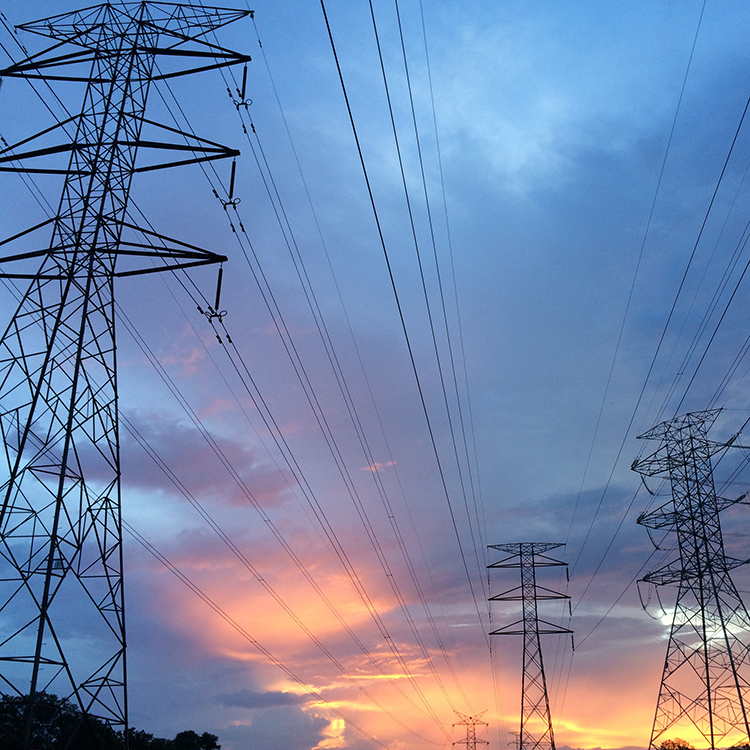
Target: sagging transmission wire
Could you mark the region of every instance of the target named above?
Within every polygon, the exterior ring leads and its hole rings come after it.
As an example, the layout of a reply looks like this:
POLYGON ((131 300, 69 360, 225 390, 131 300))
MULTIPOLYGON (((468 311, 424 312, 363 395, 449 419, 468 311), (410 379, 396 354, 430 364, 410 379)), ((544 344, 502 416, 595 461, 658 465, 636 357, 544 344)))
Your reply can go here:
MULTIPOLYGON (((448 739, 450 739, 450 737, 440 723, 437 718, 437 717, 426 702, 424 703, 427 707, 433 718, 436 722, 439 728, 441 729, 448 739)), ((412 679, 414 679, 412 674, 411 676, 408 666, 402 658, 402 669, 403 667, 405 671, 412 679)), ((384 636, 388 642, 392 645, 393 644, 393 640, 388 636, 386 631, 385 635, 384 636)), ((50 112, 56 120, 58 119, 52 110, 48 108, 50 112)), ((32 87, 37 95, 39 95, 43 102, 44 100, 38 93, 33 85, 32 86, 32 87)), ((421 690, 416 685, 416 689, 418 693, 421 693, 421 690)), ((204 172, 204 174, 206 174, 205 169, 203 169, 203 164, 201 164, 201 168, 202 168, 204 172)), ((187 290, 187 288, 183 283, 183 287, 187 290)), ((211 165, 214 170, 215 173, 215 168, 211 165)), ((166 100, 162 100, 165 101, 165 106, 166 104, 166 100)), ((205 297, 202 298, 205 300, 205 297)), ((49 88, 49 84, 47 84, 48 86, 49 88)), ((191 282, 192 284, 192 279, 191 282)))
MULTIPOLYGON (((428 562, 421 541, 401 480, 400 473, 389 442, 373 390, 345 303, 342 293, 315 208, 309 188, 291 132, 265 49, 261 41, 254 15, 252 19, 258 44, 274 94, 298 171, 326 260, 347 327, 353 348, 356 354, 359 368, 369 396, 369 400, 377 420, 385 447, 387 456, 397 482, 426 571, 436 600, 440 603, 440 598, 431 574, 431 567, 428 562)), ((421 591, 422 587, 414 573, 413 580, 435 638, 453 676, 457 686, 468 706, 468 700, 445 647, 431 611, 421 591)), ((232 78, 239 99, 235 99, 231 90, 227 84, 227 92, 237 108, 241 118, 245 135, 249 138, 241 107, 247 112, 247 101, 244 94, 246 82, 244 71, 242 81, 242 90, 238 86, 232 70, 228 69, 228 73, 232 78)), ((394 532, 401 548, 401 534, 395 514, 388 505, 387 514, 391 523, 395 525, 394 532)), ((248 111, 247 115, 250 120, 251 129, 258 143, 259 151, 262 155, 270 174, 270 168, 260 141, 260 137, 252 122, 248 111)), ((412 570, 412 564, 408 554, 408 548, 404 548, 407 564, 412 570)), ((341 369, 334 348, 332 352, 337 365, 337 369, 341 369)), ((460 662, 460 653, 453 643, 453 649, 460 662)), ((369 466, 373 465, 374 457, 368 461, 369 466)), ((342 385, 348 389, 345 378, 342 385)), ((387 502, 387 493, 383 500, 387 502)), ((378 473, 378 481, 382 482, 378 473)), ((354 402, 350 399, 353 407, 354 402)))
MULTIPOLYGON (((645 378, 611 472, 594 516, 594 521, 602 504, 604 496, 608 488, 621 455, 627 438, 630 433, 660 352, 673 316, 695 256, 723 180, 750 105, 750 99, 748 99, 735 132, 726 157, 705 213, 696 239, 693 246, 679 285, 645 378)), ((634 503, 635 495, 629 504, 597 565, 591 578, 577 602, 577 607, 589 589, 595 577, 598 573, 634 503)), ((593 520, 589 532, 593 526, 593 520)))
MULTIPOLYGON (((369 6, 394 139, 416 255, 442 392, 465 511, 478 572, 487 606, 488 625, 491 617, 489 601, 489 579, 486 589, 484 573, 487 568, 486 550, 487 546, 485 525, 480 517, 465 420, 457 375, 454 348, 448 318, 445 295, 437 248, 435 229, 426 176, 424 159, 415 106, 399 2, 394 0, 404 72, 408 91, 411 117, 420 170, 422 190, 429 229, 430 242, 436 275, 455 400, 462 439, 470 492, 473 501, 474 523, 469 508, 467 490, 458 449, 453 417, 446 387, 444 370, 439 349, 410 198, 403 160, 374 8, 370 0, 369 6), (474 533, 475 523, 478 536, 478 544, 474 533)), ((453 276, 455 300, 464 370, 466 377, 466 361, 461 332, 459 306, 449 229, 444 178, 440 156, 436 113, 429 61, 423 6, 420 0, 420 14, 429 81, 434 129, 438 153, 443 203, 453 276)), ((492 638, 488 642, 497 715, 500 716, 500 697, 498 671, 492 657, 492 638)), ((476 443, 474 457, 476 461, 476 443)))
MULTIPOLYGON (((457 280, 444 172, 430 57, 427 35, 423 0, 419 0, 420 19, 432 118, 432 127, 434 135, 441 194, 441 203, 449 261, 451 271, 452 293, 456 316, 456 321, 466 403, 466 420, 462 408, 462 401, 457 392, 456 399, 459 410, 459 416, 465 449, 472 494, 482 548, 486 552, 488 541, 486 535, 487 525, 483 497, 470 389, 457 280), (473 474, 469 457, 469 442, 466 435, 466 422, 468 422, 474 468, 473 474), (477 510, 477 497, 479 502, 479 510, 477 510)), ((491 638, 489 642, 492 678, 496 713, 498 717, 502 716, 502 703, 497 656, 493 651, 491 638)), ((504 722, 497 721, 498 736, 503 746, 505 745, 504 722)), ((453 368, 453 350, 449 342, 449 348, 453 368)), ((488 601, 488 623, 491 619, 491 609, 488 601)), ((453 369, 454 383, 458 386, 458 380, 453 369)), ((487 590, 489 595, 490 580, 488 575, 487 590)))
MULTIPOLYGON (((345 666, 311 630, 253 564, 220 525, 177 476, 131 420, 122 415, 120 417, 127 430, 145 452, 155 463, 175 488, 188 502, 247 570, 324 655, 349 680, 384 714, 408 732, 423 741, 442 746, 443 743, 436 743, 420 735, 399 719, 382 704, 345 666)), ((381 668, 381 673, 385 674, 381 668)))
MULTIPOLYGON (((441 203, 450 268, 453 303, 455 308, 459 347, 466 401, 466 417, 464 417, 461 398, 456 394, 459 416, 465 449, 472 495, 475 505, 475 513, 482 546, 485 553, 487 544, 486 529, 487 525, 485 516, 481 484, 481 473, 479 468, 467 364, 459 299, 457 277, 455 265, 446 191, 446 186, 442 158, 430 58, 428 46, 423 0, 419 1, 421 27, 430 99, 430 104, 441 193, 441 203), (470 444, 474 467, 471 471, 472 462, 468 455, 470 444), (466 422, 472 439, 468 440, 466 434, 466 422), (476 506, 478 497, 479 510, 476 506)), ((449 341, 454 382, 458 388, 458 381, 453 364, 453 348, 449 341)), ((436 268, 439 268, 436 257, 436 268)))
MULTIPOLYGON (((274 202, 274 197, 271 193, 271 187, 279 203, 280 209, 274 208, 278 221, 297 272, 301 284, 305 287, 305 283, 297 265, 297 261, 294 256, 297 255, 302 266, 304 274, 309 282, 302 258, 297 245, 290 225, 274 180, 267 160, 264 153, 254 126, 250 119, 250 127, 258 142, 258 151, 260 152, 263 163, 269 175, 268 181, 264 175, 263 180, 273 206, 274 202), (295 253, 292 250, 289 237, 294 246, 295 253), (282 223, 282 215, 286 225, 286 229, 282 223)), ((396 528, 395 530, 398 541, 404 555, 407 566, 409 569, 419 596, 423 603, 424 608, 432 628, 440 649, 447 661, 450 669, 456 680, 459 688, 463 694, 463 689, 460 684, 444 647, 439 633, 434 622, 434 619, 431 613, 421 590, 421 586, 416 576, 412 563, 408 556, 408 551, 403 543, 400 531, 396 528)), ((228 92, 242 120, 243 115, 242 110, 244 108, 247 117, 249 118, 248 103, 245 97, 246 76, 243 73, 242 91, 237 87, 233 72, 230 69, 229 74, 232 76, 239 99, 235 100, 231 91, 227 85, 228 92)), ((415 626, 412 622, 410 613, 403 602, 402 607, 406 619, 410 622, 415 638, 422 649, 427 662, 442 690, 442 682, 439 676, 434 670, 434 666, 415 626)), ((307 296, 307 290, 305 289, 309 304, 324 344, 327 349, 326 342, 327 330, 323 321, 323 329, 321 329, 321 322, 318 322, 318 316, 312 306, 310 300, 310 296, 314 301, 322 322, 322 314, 316 300, 314 292, 311 286, 311 295, 307 296)), ((250 138, 247 128, 243 121, 243 129, 247 137, 250 144, 261 174, 263 174, 263 168, 261 164, 252 141, 250 138)), ((342 395, 354 423, 354 417, 350 405, 354 406, 351 398, 347 398, 347 394, 342 391, 342 395)), ((366 457, 369 461, 370 465, 374 465, 374 456, 367 454, 367 446, 363 443, 363 448, 366 452, 366 457)), ((393 525, 395 517, 390 507, 386 507, 387 514, 393 525)), ((383 503, 387 502, 387 497, 381 482, 381 487, 379 489, 383 503)), ((223 201, 225 209, 230 207, 237 211, 237 202, 226 203, 223 201)), ((242 221, 238 218, 239 227, 241 232, 246 235, 246 232, 242 221)), ((395 580, 386 569, 386 575, 389 576, 389 582, 393 585, 395 580)), ((376 471, 372 473, 376 483, 380 481, 380 478, 376 471)), ((451 704, 450 696, 443 690, 446 700, 451 704)), ((355 423, 354 425, 362 441, 362 434, 355 423)), ((331 348, 335 359, 337 360, 332 342, 330 342, 331 348)), ((335 373, 337 368, 333 360, 330 361, 335 373)), ((220 73, 224 79, 226 85, 226 79, 223 69, 220 73)), ((253 254, 258 264, 259 263, 253 249, 253 254)), ((237 230, 232 226, 233 232, 237 230)), ((329 352, 329 360, 332 355, 329 352)), ((246 260, 248 256, 245 251, 246 260)), ((336 375, 338 381, 338 372, 336 375)), ((396 592, 397 597, 400 595, 396 592)), ((343 371, 341 374, 343 379, 343 371)))
MULTIPOLYGON (((319 400, 275 298, 242 222, 238 220, 240 231, 235 233, 240 244, 244 248, 240 234, 244 235, 258 268, 257 273, 245 251, 246 258, 282 341, 334 461, 355 507, 380 564, 419 647, 422 651, 426 661, 447 701, 451 701, 420 634, 391 568, 377 534, 359 494, 319 400), (269 304, 268 297, 272 300, 273 304, 269 304)), ((376 471, 372 471, 373 478, 381 494, 391 525, 397 532, 397 540, 424 606, 428 606, 404 543, 395 521, 395 516, 385 495, 381 479, 376 471)), ((239 365, 230 355, 230 360, 241 380, 253 377, 220 317, 219 324, 224 330, 224 336, 215 328, 216 317, 210 315, 209 319, 216 331, 217 340, 224 346, 226 341, 234 350, 234 355, 240 358, 239 365)), ((370 449, 360 431, 361 446, 366 450, 370 449)), ((254 398, 262 398, 253 380, 254 398)), ((369 465, 374 465, 374 457, 370 452, 369 465)), ((448 658, 444 648, 442 653, 448 658)))
POLYGON ((124 529, 145 549, 160 562, 220 617, 226 622, 242 637, 250 643, 259 651, 273 664, 283 671, 289 678, 298 684, 318 702, 336 715, 347 724, 353 727, 363 736, 386 750, 389 746, 379 740, 343 713, 335 706, 323 698, 313 687, 309 685, 284 663, 258 641, 186 575, 131 525, 123 518, 122 523, 124 529))
MULTIPOLYGON (((484 576, 487 564, 478 516, 476 517, 479 537, 479 544, 475 536, 474 525, 468 503, 466 483, 458 448, 455 427, 446 387, 444 368, 437 340, 434 317, 427 288, 424 265, 415 223, 414 212, 407 181, 403 157, 383 55, 379 32, 372 0, 369 0, 370 13, 388 108, 412 237, 437 367, 458 476, 480 582, 486 601, 487 592, 484 586, 484 576)), ((424 161, 416 113, 398 0, 394 0, 403 62, 420 171, 425 205, 447 344, 456 397, 458 401, 460 414, 460 402, 455 364, 437 250, 437 246, 426 178, 424 161)), ((470 461, 467 468, 473 490, 473 481, 470 461)), ((463 429, 463 438, 466 444, 466 435, 463 429)), ((475 513, 477 508, 474 497, 475 513)), ((463 419, 460 423, 463 428, 463 419)))
POLYGON ((414 352, 406 323, 384 234, 371 183, 349 99, 324 1, 320 0, 321 7, 339 78, 364 178, 380 244, 384 257, 397 309, 420 399, 422 409, 428 430, 432 450, 435 457, 444 497, 447 503, 466 578, 468 583, 478 620, 489 648, 489 637, 484 629, 484 625, 473 581, 468 566, 466 555, 459 531, 456 515, 447 485, 447 480, 437 446, 435 434, 427 407, 425 395, 417 367, 414 352))
MULTIPOLYGON (((419 633, 405 600, 391 571, 383 550, 368 517, 364 506, 359 499, 356 488, 339 449, 337 442, 329 425, 303 363, 286 324, 260 264, 258 257, 247 236, 243 223, 238 216, 239 233, 227 212, 231 227, 249 265, 279 334, 311 408, 347 489, 364 524, 369 538, 394 593, 397 597, 399 604, 420 648, 423 652, 425 659, 448 703, 451 704, 450 696, 445 689, 419 633), (245 235, 258 268, 258 274, 254 269, 240 234, 245 235), (273 303, 269 304, 269 296, 273 303), (259 282, 263 278, 263 285, 259 282)), ((224 208, 232 207, 237 213, 237 202, 232 202, 230 197, 224 208)), ((410 670, 399 653, 398 658, 406 672, 410 674, 410 670)), ((187 123, 187 119, 178 102, 177 107, 187 123)), ((240 369, 234 365, 238 375, 242 377, 240 369)), ((171 110, 166 100, 162 97, 166 107, 171 110)), ((222 338, 217 334, 217 339, 223 344, 222 338)), ((214 187, 214 196, 219 197, 214 187)), ((208 315, 213 324, 213 315, 208 315)), ((208 174, 204 168, 204 174, 208 179, 208 174)), ((343 551, 343 547, 339 544, 339 551, 343 551)), ((391 639, 388 643, 396 647, 391 639)), ((167 83, 167 88, 172 92, 167 83)), ((172 117, 176 120, 173 112, 172 117)), ((214 172, 215 168, 210 165, 214 172)), ((199 311, 204 312, 200 307, 199 311)), ((443 648, 443 653, 447 655, 443 648)))
MULTIPOLYGON (((272 176, 268 162, 258 139, 259 149, 269 176, 267 181, 251 139, 243 122, 243 129, 250 144, 272 205, 288 248, 299 279, 308 301, 309 305, 330 360, 345 402, 365 453, 365 457, 369 465, 375 465, 375 457, 369 449, 363 429, 344 379, 333 345, 322 317, 322 313, 318 304, 297 245, 279 194, 272 176), (298 258, 310 288, 310 294, 299 268, 297 258, 298 258), (275 208, 274 193, 281 209, 275 208), (273 189, 273 194, 269 186, 269 181, 273 189), (295 252, 291 252, 293 243, 295 252), (356 414, 351 414, 353 409, 356 414)), ((259 259, 251 245, 251 250, 263 278, 265 286, 273 300, 276 311, 281 320, 290 346, 283 342, 310 404, 327 442, 350 494, 356 493, 356 489, 336 443, 333 433, 328 424, 323 411, 317 399, 314 389, 292 339, 289 330, 283 321, 283 317, 260 265, 259 259), (293 358, 290 352, 290 347, 294 354, 293 358), (300 375, 300 371, 304 379, 305 383, 300 375)), ((396 525, 395 530, 398 542, 406 563, 414 582, 416 589, 444 656, 448 659, 446 650, 442 645, 439 634, 417 578, 416 573, 403 540, 400 531, 396 525)), ((431 669, 433 669, 432 662, 417 630, 410 613, 399 591, 395 593, 400 599, 400 605, 420 647, 431 669)), ((392 526, 396 523, 394 514, 388 500, 380 476, 375 472, 371 472, 383 502, 386 507, 386 511, 392 526)), ((374 529, 368 519, 363 505, 359 502, 357 497, 351 496, 358 506, 358 511, 367 527, 368 534, 372 539, 376 539, 374 529)), ((228 201, 221 200, 215 188, 212 186, 214 194, 224 205, 225 210, 231 207, 237 213, 238 200, 232 200, 231 194, 228 201)), ((243 91, 240 95, 241 102, 234 102, 239 114, 242 104, 247 110, 247 103, 244 97, 245 77, 243 74, 243 91)), ((186 116, 167 83, 168 88, 181 114, 190 130, 194 133, 187 120, 186 116)), ((381 560, 386 560, 382 555, 382 549, 376 540, 376 552, 381 560)), ((397 585, 390 571, 384 570, 392 586, 397 585)), ((244 226, 238 214, 238 223, 241 231, 249 241, 244 226)), ((238 236, 238 241, 242 247, 243 253, 248 263, 252 267, 247 253, 238 236)), ((230 217, 230 226, 236 235, 237 231, 230 217)), ((226 78, 223 70, 219 71, 226 84, 226 78)), ((215 167, 212 163, 210 167, 218 178, 215 167)), ((205 175, 211 184, 205 169, 201 163, 205 175)), ((435 678, 440 682, 440 676, 435 672, 435 678)), ((450 702, 450 698, 446 692, 445 698, 450 702)), ((254 134, 255 129, 251 122, 251 128, 254 134)), ((169 110, 169 106, 163 98, 162 99, 169 110)), ((176 119, 172 113, 175 123, 179 124, 176 119)), ((269 311, 273 317, 273 312, 269 307, 269 311)), ((277 326, 283 341, 283 335, 277 326)), ((258 276, 253 272, 257 282, 258 276)), ((231 98, 231 92, 227 86, 231 98)))
MULTIPOLYGON (((349 626, 258 502, 213 436, 205 427, 186 399, 118 304, 118 316, 143 352, 155 368, 160 377, 232 477, 242 493, 261 516, 265 524, 269 528, 300 571, 337 620, 381 674, 387 676, 381 665, 372 657, 370 652, 349 626)), ((344 572, 348 574, 355 589, 364 603, 384 640, 394 653, 393 639, 345 553, 341 547, 323 510, 315 500, 312 505, 314 514, 344 572)), ((423 694, 404 658, 397 649, 394 655, 421 699, 423 694)), ((305 495, 305 487, 312 491, 299 465, 288 465, 305 495)), ((422 698, 429 715, 444 733, 444 729, 426 700, 422 698)), ((264 420, 265 416, 258 403, 253 402, 264 420)), ((393 683, 397 690, 413 705, 397 684, 393 683)), ((275 434, 270 424, 265 424, 275 439, 275 434)))
MULTIPOLYGON (((278 201, 280 209, 274 209, 283 235, 296 269, 301 284, 305 287, 305 278, 310 286, 310 294, 306 296, 324 344, 329 353, 329 360, 339 383, 343 398, 364 451, 366 459, 371 466, 375 464, 375 458, 370 449, 353 400, 350 394, 324 320, 296 241, 268 162, 257 132, 248 113, 243 115, 241 107, 247 112, 248 108, 245 96, 246 77, 243 73, 242 92, 236 85, 233 74, 230 70, 240 100, 234 99, 231 89, 227 85, 227 90, 243 122, 243 129, 250 145, 271 202, 278 201), (257 152, 244 121, 246 115, 250 120, 250 128, 257 142, 257 152), (268 176, 267 180, 264 174, 264 168, 268 176), (303 268, 301 274, 298 264, 303 268)), ((435 637, 462 694, 463 690, 448 656, 428 605, 402 537, 393 512, 378 472, 371 472, 376 483, 390 521, 410 573, 435 637)), ((242 221, 238 218, 240 232, 248 237, 242 221)), ((420 634, 415 629, 414 634, 419 645, 423 648, 420 634)), ((433 668, 428 652, 424 648, 424 654, 431 669, 433 668)), ((237 202, 225 204, 225 208, 230 207, 236 211, 237 202)), ((408 620, 411 616, 406 608, 403 613, 408 620)), ((221 71, 222 76, 226 83, 225 72, 221 71)), ((445 698, 450 702, 450 698, 446 693, 445 698)), ((435 674, 436 680, 440 680, 439 675, 435 674)), ((259 264, 253 249, 253 254, 259 264)), ((387 570, 385 575, 390 575, 387 570)), ((237 232, 233 225, 233 231, 237 232)))
MULTIPOLYGON (((268 174, 268 179, 263 178, 269 198, 274 203, 274 196, 280 207, 276 214, 291 254, 294 246, 293 261, 296 267, 298 262, 302 269, 297 268, 300 283, 309 285, 311 291, 306 296, 317 325, 334 374, 368 466, 375 467, 377 462, 371 448, 355 403, 329 333, 290 224, 257 131, 250 117, 250 129, 257 143, 257 150, 243 121, 243 129, 247 137, 260 172, 268 174), (282 216, 287 230, 281 224, 282 216)), ((372 469, 371 474, 403 558, 437 643, 459 690, 465 698, 465 693, 446 650, 428 603, 386 490, 378 471, 372 469)), ((397 591, 395 594, 430 669, 433 670, 432 661, 401 593, 397 591)), ((364 505, 357 499, 358 509, 372 539, 376 539, 376 534, 367 515, 364 505)), ((340 460, 355 495, 356 491, 342 456, 340 460)), ((390 570, 384 570, 392 586, 397 584, 390 570)), ((250 243, 244 224, 239 220, 240 231, 250 243)), ((451 696, 444 691, 447 702, 453 708, 451 696)), ((441 677, 435 672, 435 678, 442 685, 441 677)), ((252 251, 257 263, 257 255, 252 251)))

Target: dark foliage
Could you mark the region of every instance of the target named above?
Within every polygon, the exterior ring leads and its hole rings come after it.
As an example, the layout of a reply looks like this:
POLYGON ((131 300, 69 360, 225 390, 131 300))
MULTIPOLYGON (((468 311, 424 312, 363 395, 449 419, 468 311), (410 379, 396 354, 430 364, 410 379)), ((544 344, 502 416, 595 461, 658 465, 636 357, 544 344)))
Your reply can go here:
MULTIPOLYGON (((0 694, 0 749, 5 750, 89 750, 125 750, 124 732, 115 732, 105 721, 89 716, 84 716, 77 707, 67 700, 45 693, 37 693, 29 716, 29 696, 12 696, 0 694)), ((131 728, 129 734, 129 750, 220 750, 217 736, 206 732, 200 735, 191 730, 179 732, 173 740, 158 738, 144 731, 131 728)))
POLYGON ((694 746, 682 739, 677 737, 673 739, 667 739, 662 742, 660 746, 660 750, 695 750, 694 746))
POLYGON ((181 732, 172 740, 157 738, 143 731, 131 729, 129 750, 220 750, 221 745, 217 744, 218 736, 205 732, 201 736, 191 730, 181 732))

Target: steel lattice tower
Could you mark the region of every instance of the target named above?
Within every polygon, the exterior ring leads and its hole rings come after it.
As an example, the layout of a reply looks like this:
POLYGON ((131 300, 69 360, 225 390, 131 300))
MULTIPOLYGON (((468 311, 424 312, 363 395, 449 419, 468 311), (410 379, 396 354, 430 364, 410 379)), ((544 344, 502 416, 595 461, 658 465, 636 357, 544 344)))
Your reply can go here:
POLYGON ((659 449, 646 458, 636 460, 631 468, 645 476, 667 476, 671 482, 672 499, 660 507, 639 517, 638 523, 649 528, 671 530, 677 533, 679 559, 645 576, 643 580, 657 586, 676 585, 678 590, 651 738, 649 747, 656 747, 669 730, 678 730, 690 741, 695 741, 689 734, 697 734, 711 748, 749 743, 750 735, 747 712, 750 664, 747 645, 742 639, 750 630, 750 618, 730 575, 732 569, 746 562, 725 556, 719 515, 720 511, 744 499, 728 500, 715 496, 711 457, 729 445, 707 440, 707 432, 718 415, 719 409, 688 414, 662 423, 638 437, 662 440, 659 449))
POLYGON ((82 732, 99 721, 117 731, 127 728, 126 634, 124 608, 114 281, 116 277, 222 262, 227 258, 134 225, 128 215, 129 190, 135 172, 234 156, 239 152, 145 118, 146 100, 153 81, 244 62, 250 58, 205 41, 205 35, 251 12, 154 1, 100 5, 26 24, 18 28, 53 39, 53 46, 1 71, 0 75, 86 84, 81 112, 0 152, 0 170, 63 175, 64 184, 55 216, 2 242, 20 249, 0 259, 0 277, 27 280, 28 286, 0 340, 0 428, 4 445, 0 518, 0 691, 15 698, 23 713, 20 747, 48 747, 52 741, 35 724, 34 708, 52 692, 72 703, 83 715, 82 732), (136 163, 136 152, 147 148, 154 156, 146 166, 136 163))
POLYGON ((521 584, 500 594, 490 597, 490 601, 522 601, 522 619, 490 632, 490 635, 523 635, 523 663, 520 732, 518 740, 518 750, 555 750, 555 745, 541 645, 540 635, 569 633, 573 631, 540 619, 538 613, 538 602, 543 600, 568 599, 568 596, 538 585, 536 581, 536 568, 568 565, 543 553, 564 545, 560 543, 527 542, 493 545, 488 547, 509 554, 505 557, 487 567, 492 568, 520 568, 521 584))
POLYGON ((482 721, 481 718, 485 712, 472 716, 468 716, 457 711, 454 711, 461 720, 453 724, 453 726, 466 726, 466 738, 453 742, 453 746, 460 745, 465 745, 467 750, 476 750, 477 744, 484 745, 488 745, 489 741, 482 739, 476 737, 476 726, 488 726, 487 722, 482 721))

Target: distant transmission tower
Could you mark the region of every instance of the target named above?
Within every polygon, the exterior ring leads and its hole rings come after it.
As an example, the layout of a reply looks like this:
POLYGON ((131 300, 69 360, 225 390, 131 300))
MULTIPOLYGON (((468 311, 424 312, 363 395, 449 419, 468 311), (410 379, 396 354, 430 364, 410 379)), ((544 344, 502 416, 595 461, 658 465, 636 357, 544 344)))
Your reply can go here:
POLYGON ((536 569, 540 567, 563 566, 568 564, 543 554, 564 545, 557 543, 546 543, 527 542, 493 545, 488 547, 509 554, 505 557, 487 567, 492 568, 520 568, 521 585, 491 597, 489 601, 522 601, 522 619, 490 632, 490 635, 523 635, 523 663, 520 732, 518 738, 518 750, 555 750, 555 745, 541 645, 540 635, 570 633, 573 631, 539 619, 537 601, 570 598, 565 595, 540 586, 536 583, 536 569))
POLYGON ((481 718, 485 712, 472 716, 468 716, 457 711, 454 711, 461 720, 453 724, 453 726, 466 726, 466 738, 453 742, 453 746, 460 745, 465 745, 467 750, 476 750, 477 744, 484 745, 490 744, 487 740, 476 738, 476 726, 488 726, 487 722, 482 721, 481 718))
POLYGON ((659 439, 663 443, 651 456, 634 461, 632 469, 645 476, 667 476, 671 482, 672 499, 655 510, 641 515, 637 522, 649 528, 676 531, 680 558, 645 576, 643 580, 657 586, 675 584, 678 590, 650 744, 655 749, 668 731, 677 731, 689 741, 705 743, 711 748, 747 744, 750 739, 748 716, 750 661, 746 640, 750 631, 750 617, 730 576, 730 570, 748 561, 725 556, 719 516, 720 511, 744 499, 730 500, 715 495, 711 456, 729 446, 708 440, 706 434, 720 410, 711 410, 689 414, 661 423, 639 437, 643 439, 659 439))
POLYGON ((119 731, 127 727, 126 632, 124 610, 117 372, 114 320, 114 278, 226 261, 225 257, 136 226, 128 213, 129 190, 134 173, 238 155, 236 151, 145 118, 146 99, 153 81, 245 62, 250 58, 205 41, 206 35, 250 12, 158 2, 126 2, 96 6, 22 25, 20 29, 54 39, 53 46, 1 71, 0 76, 86 84, 81 112, 0 152, 0 171, 63 175, 64 183, 56 215, 0 243, 13 243, 15 252, 0 259, 0 278, 28 281, 26 292, 18 291, 18 308, 0 339, 0 429, 4 445, 0 499, 0 690, 21 707, 14 747, 48 748, 53 740, 37 727, 53 693, 67 700, 84 716, 79 731, 85 733, 100 723, 119 731), (136 154, 142 148, 154 155, 149 163, 136 164, 136 154))

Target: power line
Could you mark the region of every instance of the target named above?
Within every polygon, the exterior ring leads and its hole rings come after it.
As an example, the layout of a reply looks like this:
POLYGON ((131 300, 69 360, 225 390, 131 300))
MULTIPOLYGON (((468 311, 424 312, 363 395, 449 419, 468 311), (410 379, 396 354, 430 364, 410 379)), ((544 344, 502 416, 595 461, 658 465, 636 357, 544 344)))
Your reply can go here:
POLYGON ((325 699, 313 688, 305 682, 282 661, 276 657, 247 631, 186 575, 161 553, 127 521, 122 520, 123 526, 133 538, 160 562, 242 637, 249 642, 273 664, 283 671, 291 679, 298 684, 318 702, 344 721, 346 725, 352 726, 363 736, 384 749, 389 746, 379 740, 325 699))
POLYGON ((430 438, 430 442, 436 462, 444 496, 447 503, 464 570, 473 600, 479 623, 482 624, 482 618, 460 535, 457 521, 447 486, 447 481, 437 447, 436 439, 427 407, 424 392, 419 375, 412 346, 394 276, 369 176, 356 127, 333 36, 323 0, 321 0, 321 7, 349 118, 374 218, 381 248, 383 251, 391 285, 414 376, 430 438))

